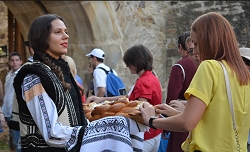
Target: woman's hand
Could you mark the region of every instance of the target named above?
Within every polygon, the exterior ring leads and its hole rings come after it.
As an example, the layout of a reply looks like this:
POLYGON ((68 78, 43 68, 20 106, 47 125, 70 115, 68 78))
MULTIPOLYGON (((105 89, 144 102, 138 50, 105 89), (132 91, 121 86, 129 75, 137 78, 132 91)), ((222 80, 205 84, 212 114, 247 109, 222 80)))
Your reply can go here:
POLYGON ((163 114, 167 116, 173 116, 181 113, 181 111, 177 110, 174 108, 166 104, 157 104, 159 105, 155 105, 156 110, 155 110, 157 114, 163 114))
POLYGON ((142 115, 144 121, 147 126, 149 125, 148 122, 149 124, 149 120, 151 116, 156 116, 156 114, 154 106, 153 106, 147 102, 144 102, 142 106, 140 106, 139 110, 141 111, 142 115))
POLYGON ((169 105, 177 110, 182 111, 183 112, 185 108, 185 107, 184 103, 186 102, 181 102, 186 100, 180 100, 182 101, 178 100, 171 100, 169 104, 169 105))
POLYGON ((101 97, 93 96, 89 96, 91 97, 88 97, 85 103, 88 104, 91 102, 99 103, 105 100, 101 97))

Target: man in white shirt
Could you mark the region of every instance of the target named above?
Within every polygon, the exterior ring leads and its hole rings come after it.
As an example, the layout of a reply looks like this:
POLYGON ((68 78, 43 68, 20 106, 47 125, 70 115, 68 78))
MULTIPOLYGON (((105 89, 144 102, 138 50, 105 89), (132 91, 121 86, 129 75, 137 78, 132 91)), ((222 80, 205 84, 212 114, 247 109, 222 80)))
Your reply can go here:
MULTIPOLYGON (((100 69, 100 67, 105 69, 106 71, 110 71, 110 68, 106 65, 102 62, 104 62, 105 54, 101 49, 96 48, 92 50, 90 54, 85 55, 89 57, 89 61, 93 67, 94 68, 93 75, 94 90, 95 96, 101 97, 106 96, 107 96, 106 87, 106 78, 107 76, 104 70, 100 69)), ((114 74, 117 75, 117 73, 112 69, 114 74)))
MULTIPOLYGON (((14 89, 13 84, 14 79, 20 68, 22 64, 22 61, 20 53, 14 52, 9 55, 9 61, 8 63, 11 69, 7 74, 5 79, 4 90, 5 93, 4 96, 2 108, 2 113, 3 111, 8 127, 12 113, 12 104, 14 99, 15 93, 14 89)), ((14 133, 13 135, 13 132, 10 128, 10 148, 13 149, 15 148, 12 145, 12 144, 14 140, 16 140, 18 141, 20 134, 20 132, 14 133), (13 137, 13 141, 12 140, 12 135, 13 137), (19 137, 18 135, 19 133, 19 137)))

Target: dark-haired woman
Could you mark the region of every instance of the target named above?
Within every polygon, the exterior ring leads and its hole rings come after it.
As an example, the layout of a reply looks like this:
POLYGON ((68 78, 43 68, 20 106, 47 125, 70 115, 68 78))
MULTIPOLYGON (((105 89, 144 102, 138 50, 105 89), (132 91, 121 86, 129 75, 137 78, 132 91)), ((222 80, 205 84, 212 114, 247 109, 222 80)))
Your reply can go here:
POLYGON ((29 45, 34 51, 33 62, 22 67, 14 81, 14 86, 19 106, 21 144, 22 152, 60 152, 69 151, 74 152, 95 150, 93 151, 116 151, 121 148, 127 151, 133 151, 132 142, 130 136, 131 132, 129 127, 135 122, 123 117, 113 117, 105 118, 89 123, 84 114, 80 93, 75 80, 71 73, 68 64, 60 57, 67 52, 69 35, 67 33, 67 29, 62 18, 53 14, 47 14, 37 17, 32 23, 28 35, 29 45), (105 130, 103 128, 105 123, 105 130))
MULTIPOLYGON (((132 75, 133 74, 137 74, 139 78, 137 80, 135 84, 131 89, 128 94, 129 101, 135 100, 148 102, 153 105, 161 104, 162 100, 162 92, 160 82, 152 70, 153 68, 153 57, 151 53, 148 49, 148 48, 142 45, 135 45, 128 49, 125 53, 123 57, 123 60, 126 65, 129 69, 132 75)), ((154 129, 150 128, 150 130, 144 133, 144 145, 143 150, 147 152, 156 152, 158 149, 160 142, 160 137, 162 130, 160 129, 154 129)), ((98 102, 96 103, 106 100, 115 100, 119 98, 120 98, 120 96, 112 97, 100 97, 92 96, 88 98, 86 102, 88 103, 91 101, 98 102)))

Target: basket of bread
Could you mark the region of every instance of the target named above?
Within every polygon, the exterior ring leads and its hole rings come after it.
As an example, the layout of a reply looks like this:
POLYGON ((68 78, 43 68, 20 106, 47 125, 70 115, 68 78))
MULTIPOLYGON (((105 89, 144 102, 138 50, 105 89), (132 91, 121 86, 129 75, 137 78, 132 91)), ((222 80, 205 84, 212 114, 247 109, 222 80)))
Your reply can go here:
POLYGON ((135 100, 135 101, 122 100, 118 100, 116 101, 105 101, 101 103, 98 103, 92 102, 88 104, 84 104, 83 107, 86 117, 90 121, 98 120, 99 119, 109 116, 125 116, 125 117, 133 119, 135 121, 140 123, 145 124, 142 117, 140 110, 139 112, 139 107, 144 103, 143 101, 139 101, 135 100))

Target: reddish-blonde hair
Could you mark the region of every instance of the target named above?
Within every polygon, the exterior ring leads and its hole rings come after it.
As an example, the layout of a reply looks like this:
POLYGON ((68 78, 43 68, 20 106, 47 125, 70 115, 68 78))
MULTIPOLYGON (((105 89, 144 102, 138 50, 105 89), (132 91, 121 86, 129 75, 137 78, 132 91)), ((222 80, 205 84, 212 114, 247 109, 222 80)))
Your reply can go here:
POLYGON ((239 80, 241 85, 248 85, 250 78, 250 74, 241 57, 239 51, 235 34, 233 29, 229 22, 221 15, 215 12, 210 12, 199 17, 192 23, 191 30, 196 32, 197 36, 198 50, 201 60, 209 60, 213 59, 218 61, 225 60, 228 64, 231 69, 235 72, 239 80))

